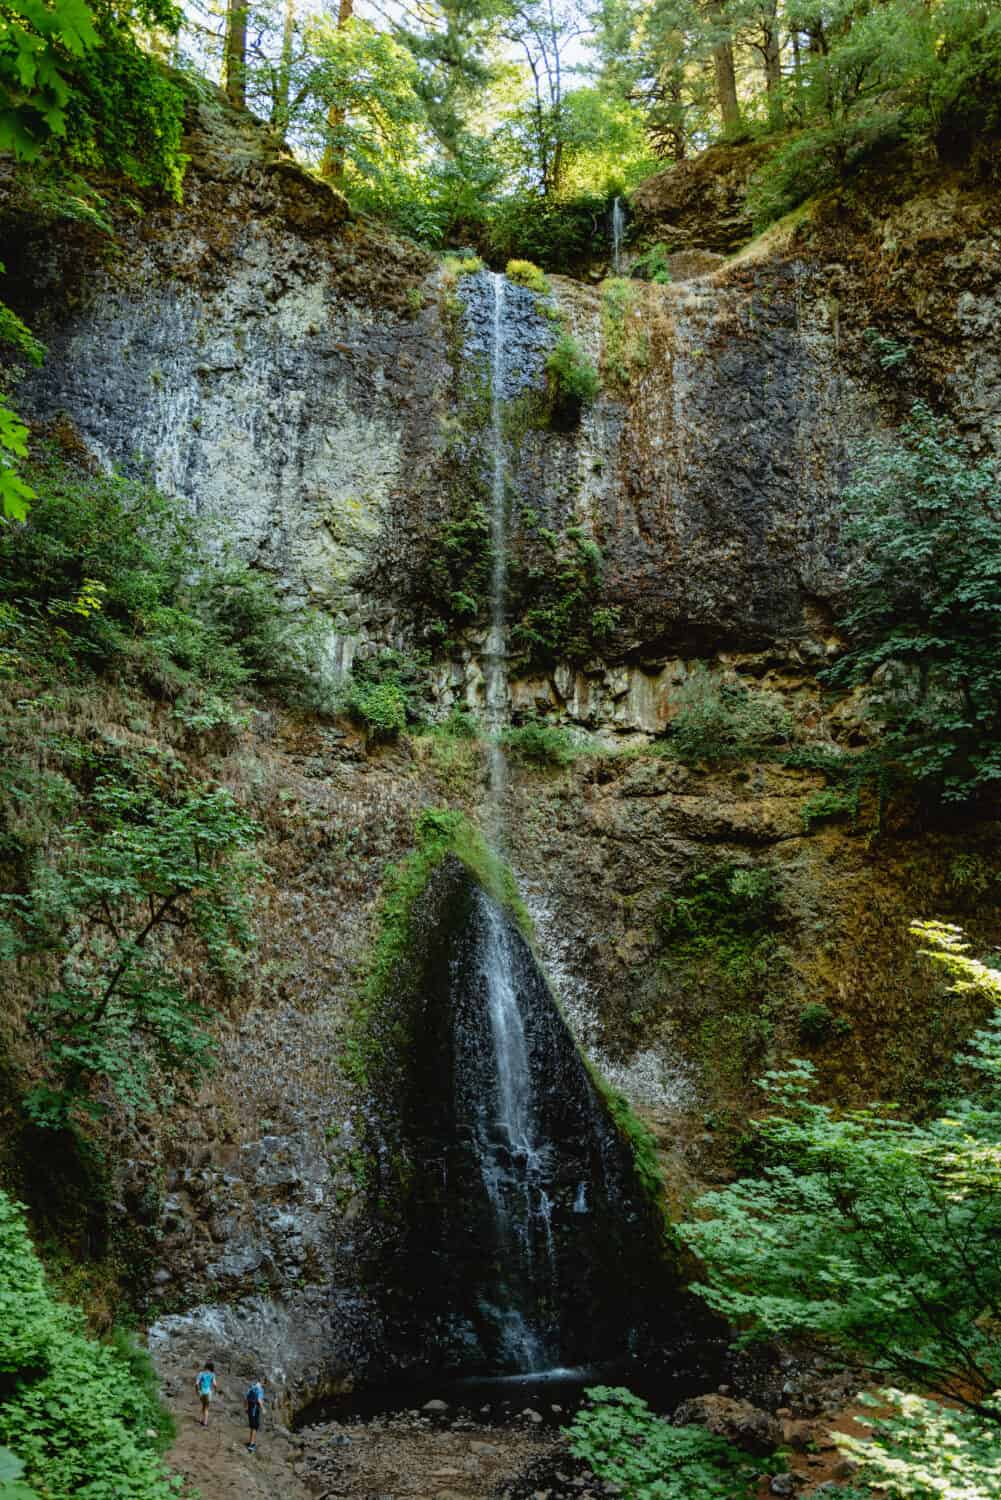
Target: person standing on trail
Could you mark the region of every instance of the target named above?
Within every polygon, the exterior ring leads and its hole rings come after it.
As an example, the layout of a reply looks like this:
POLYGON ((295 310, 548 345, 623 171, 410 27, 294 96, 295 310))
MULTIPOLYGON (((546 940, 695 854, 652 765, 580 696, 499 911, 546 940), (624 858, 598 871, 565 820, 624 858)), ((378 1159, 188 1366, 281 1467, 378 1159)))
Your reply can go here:
POLYGON ((207 1361, 196 1377, 195 1382, 196 1390, 200 1400, 201 1410, 200 1425, 207 1426, 207 1420, 210 1403, 216 1389, 216 1378, 214 1372, 214 1365, 213 1361, 207 1361))
POLYGON ((249 1452, 255 1452, 257 1435, 260 1425, 262 1409, 265 1401, 263 1377, 259 1377, 248 1389, 245 1398, 249 1430, 249 1440, 245 1446, 249 1452))

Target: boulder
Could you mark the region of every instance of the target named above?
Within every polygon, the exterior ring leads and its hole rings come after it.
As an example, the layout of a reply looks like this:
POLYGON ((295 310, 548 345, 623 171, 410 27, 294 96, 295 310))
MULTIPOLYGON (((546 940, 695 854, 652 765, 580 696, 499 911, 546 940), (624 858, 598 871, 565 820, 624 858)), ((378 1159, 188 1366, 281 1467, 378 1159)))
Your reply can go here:
POLYGON ((701 1426, 718 1436, 723 1437, 748 1452, 762 1454, 770 1452, 782 1442, 782 1426, 775 1417, 748 1402, 716 1394, 708 1394, 682 1403, 673 1415, 673 1424, 677 1426, 690 1425, 701 1426))

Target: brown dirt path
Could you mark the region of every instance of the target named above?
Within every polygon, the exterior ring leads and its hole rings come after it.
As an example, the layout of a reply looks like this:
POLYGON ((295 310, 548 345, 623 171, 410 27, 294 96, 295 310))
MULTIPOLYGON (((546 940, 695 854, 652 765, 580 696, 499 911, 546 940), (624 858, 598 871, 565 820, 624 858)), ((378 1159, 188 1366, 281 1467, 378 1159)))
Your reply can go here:
POLYGON ((207 1429, 199 1425, 200 1406, 194 1390, 194 1372, 165 1372, 164 1391, 177 1426, 177 1439, 166 1457, 171 1468, 186 1480, 186 1497, 197 1491, 202 1500, 307 1500, 311 1493, 299 1481, 292 1465, 301 1458, 301 1445, 266 1413, 256 1454, 249 1454, 244 1446, 248 1437, 243 1400, 249 1379, 217 1365, 218 1393, 212 1404, 207 1429))

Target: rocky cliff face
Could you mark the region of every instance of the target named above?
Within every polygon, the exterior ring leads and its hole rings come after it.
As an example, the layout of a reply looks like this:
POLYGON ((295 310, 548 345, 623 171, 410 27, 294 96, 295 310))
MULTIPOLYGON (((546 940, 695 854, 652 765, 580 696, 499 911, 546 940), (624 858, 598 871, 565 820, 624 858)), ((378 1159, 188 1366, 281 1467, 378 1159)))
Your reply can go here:
MULTIPOLYGON (((538 709, 605 733, 661 730, 693 658, 712 659, 796 698, 808 727, 822 722, 815 672, 830 647, 846 562, 838 546, 838 497, 857 439, 931 392, 962 417, 974 447, 1000 443, 1001 371, 992 342, 1001 280, 1001 211, 982 184, 942 172, 887 180, 722 262, 743 236, 732 172, 720 188, 648 185, 636 208, 678 254, 674 284, 605 292, 554 277, 554 305, 603 372, 602 393, 575 424, 540 426, 530 401, 510 414, 513 496, 510 571, 512 620, 560 602, 566 570, 582 578, 573 649, 523 644, 511 686, 516 711, 538 709), (884 370, 866 328, 912 348, 907 364, 884 370), (601 569, 581 575, 582 542, 598 547, 601 569)), ((473 278, 451 278, 420 251, 349 220, 341 199, 303 176, 258 134, 204 105, 193 125, 185 205, 115 210, 119 249, 81 226, 40 226, 14 193, 4 217, 5 292, 51 349, 44 369, 23 379, 18 402, 40 426, 105 463, 146 470, 199 516, 219 541, 278 577, 292 607, 316 605, 327 619, 331 675, 382 644, 435 648, 438 705, 482 701, 486 599, 455 600, 484 566, 483 336, 473 278)), ((802 810, 820 778, 776 766, 704 774, 656 757, 595 754, 557 772, 516 772, 508 792, 509 854, 533 910, 541 955, 579 1042, 655 1127, 677 1196, 730 1170, 749 1103, 748 1080, 764 1062, 812 1046, 825 1087, 848 1096, 901 1090, 919 1104, 926 1068, 948 1056, 969 1015, 934 1032, 924 1024, 932 986, 913 961, 905 924, 913 915, 951 918, 996 942, 996 825, 953 831, 889 827, 873 845, 844 822, 811 830, 802 810), (663 906, 704 870, 753 872, 769 893, 768 946, 750 929, 722 968, 673 946, 663 906), (825 1005, 833 1030, 804 1041, 801 1011, 811 1001, 825 1005)), ((206 1340, 268 1365, 292 1406, 376 1370, 386 1340, 363 1268, 378 1261, 380 1229, 366 1208, 366 1100, 343 1064, 358 963, 372 937, 374 903, 388 863, 407 852, 417 809, 450 801, 476 815, 486 770, 476 746, 448 755, 430 738, 370 752, 348 729, 261 715, 214 767, 264 822, 270 878, 257 920, 263 946, 249 997, 215 1017, 221 1066, 196 1107, 124 1140, 114 1216, 149 1228, 144 1269, 163 1360, 204 1359, 206 1340)), ((557 323, 521 293, 523 338, 517 360, 524 391, 538 394, 557 323)))
MULTIPOLYGON (((486 623, 484 599, 456 617, 450 581, 434 575, 451 531, 467 519, 485 468, 468 393, 478 345, 469 306, 421 253, 345 220, 342 201, 283 162, 256 135, 218 137, 216 117, 204 106, 192 137, 193 164, 183 208, 149 207, 138 222, 121 210, 119 251, 110 258, 86 231, 42 231, 13 210, 7 232, 8 291, 51 348, 45 367, 22 383, 19 400, 41 423, 71 423, 98 462, 147 471, 198 514, 218 542, 279 577, 292 605, 317 605, 327 618, 332 673, 372 643, 436 644, 447 634, 456 666, 441 677, 445 690, 474 701, 482 687, 476 662, 486 623)), ((574 528, 599 547, 604 561, 589 606, 616 606, 617 623, 588 658, 566 663, 552 650, 523 663, 521 701, 537 701, 582 722, 656 731, 670 712, 670 661, 723 649, 774 644, 791 661, 821 651, 840 578, 836 503, 854 437, 875 421, 873 397, 840 357, 838 321, 828 294, 794 257, 774 263, 705 273, 666 287, 636 285, 618 302, 572 282, 556 282, 555 304, 605 374, 604 390, 571 431, 543 431, 527 420, 521 429, 512 564, 525 608, 553 561, 540 538, 551 531, 563 546, 574 528)), ((526 376, 538 387, 553 325, 528 306, 541 331, 525 355, 526 376)))

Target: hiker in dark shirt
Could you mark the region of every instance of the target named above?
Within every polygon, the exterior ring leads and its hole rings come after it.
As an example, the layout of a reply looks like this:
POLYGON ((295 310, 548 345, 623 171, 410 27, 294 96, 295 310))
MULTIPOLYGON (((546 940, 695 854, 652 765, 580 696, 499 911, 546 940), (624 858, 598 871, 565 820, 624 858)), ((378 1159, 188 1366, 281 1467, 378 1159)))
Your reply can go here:
POLYGON ((249 1440, 245 1446, 249 1452, 255 1452, 257 1435, 260 1428, 261 1414, 265 1400, 263 1376, 259 1378, 247 1389, 245 1400, 249 1430, 249 1440))

